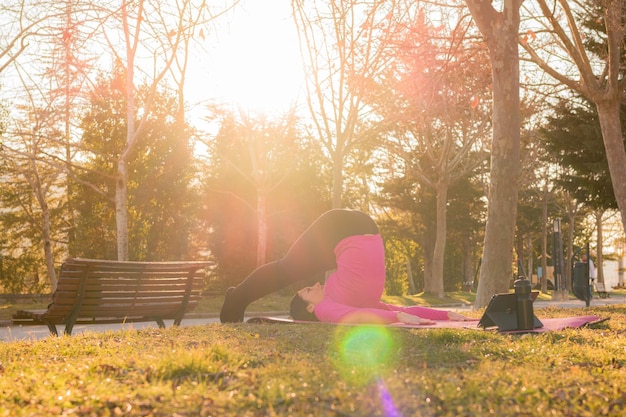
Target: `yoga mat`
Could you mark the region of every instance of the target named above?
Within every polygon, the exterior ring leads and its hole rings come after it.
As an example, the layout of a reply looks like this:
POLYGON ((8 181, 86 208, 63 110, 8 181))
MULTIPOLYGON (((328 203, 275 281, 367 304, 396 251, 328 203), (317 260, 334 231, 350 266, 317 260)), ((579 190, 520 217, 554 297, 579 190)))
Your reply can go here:
MULTIPOLYGON (((580 316, 557 318, 541 318, 543 327, 532 330, 523 330, 519 331, 515 330, 505 331, 501 333, 540 333, 561 330, 568 328, 578 328, 599 323, 608 319, 589 314, 588 316, 580 316)), ((484 330, 478 326, 479 319, 469 321, 437 321, 433 324, 429 325, 416 325, 399 323, 389 324, 388 327, 393 327, 417 329, 425 329, 446 328, 463 329, 484 330)), ((286 318, 267 316, 259 316, 248 318, 247 323, 260 324, 309 324, 328 325, 329 323, 316 322, 298 321, 286 318)), ((496 326, 485 330, 497 330, 496 326)), ((353 324, 339 324, 342 325, 355 325, 353 324)))

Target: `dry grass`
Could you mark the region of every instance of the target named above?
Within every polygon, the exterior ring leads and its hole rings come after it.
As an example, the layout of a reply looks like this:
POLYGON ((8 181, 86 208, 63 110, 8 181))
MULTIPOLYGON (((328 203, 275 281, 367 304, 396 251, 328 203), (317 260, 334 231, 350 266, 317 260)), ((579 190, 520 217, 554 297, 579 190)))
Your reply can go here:
MULTIPOLYGON (((597 314, 611 319, 593 328, 520 336, 504 335, 488 331, 435 329, 413 330, 366 326, 358 327, 323 325, 213 325, 96 334, 92 333, 27 342, 17 341, 0 345, 0 415, 15 416, 429 416, 624 416, 626 396, 626 306, 590 309, 566 310, 567 315, 597 314)), ((544 310, 541 317, 564 314, 560 310, 544 310)))

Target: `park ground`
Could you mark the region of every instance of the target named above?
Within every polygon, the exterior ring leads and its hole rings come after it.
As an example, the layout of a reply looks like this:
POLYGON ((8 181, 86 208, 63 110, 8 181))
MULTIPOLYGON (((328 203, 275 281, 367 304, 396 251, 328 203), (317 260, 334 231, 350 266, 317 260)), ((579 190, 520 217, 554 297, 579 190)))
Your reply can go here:
MULTIPOLYGON (((214 310, 205 305, 196 313, 205 316, 180 327, 156 328, 123 328, 94 332, 89 329, 74 336, 11 341, 0 343, 0 415, 15 416, 424 416, 623 416, 626 409, 626 306, 623 293, 613 293, 609 301, 594 299, 588 309, 578 299, 559 304, 542 295, 535 306, 538 317, 560 317, 592 314, 609 319, 592 327, 539 334, 507 335, 492 331, 461 329, 404 329, 368 326, 216 324, 214 310)), ((466 302, 454 298, 444 306, 479 318, 481 311, 471 311, 466 302)), ((276 310, 277 300, 255 309, 276 310)), ((219 307, 220 299, 211 301, 219 307)))

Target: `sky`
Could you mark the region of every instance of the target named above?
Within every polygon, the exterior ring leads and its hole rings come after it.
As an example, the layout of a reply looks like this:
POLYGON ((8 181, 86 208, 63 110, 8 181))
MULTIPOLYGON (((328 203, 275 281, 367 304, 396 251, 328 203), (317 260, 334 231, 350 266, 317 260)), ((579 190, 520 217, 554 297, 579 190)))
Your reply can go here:
POLYGON ((244 0, 232 17, 222 20, 218 32, 208 37, 210 45, 205 53, 198 54, 194 57, 193 68, 188 81, 189 90, 186 95, 194 113, 202 110, 193 108, 209 99, 227 103, 255 113, 279 114, 288 110, 302 95, 304 78, 301 65, 296 31, 291 14, 290 2, 286 0, 244 0))
MULTIPOLYGON (((213 130, 214 126, 207 125, 206 119, 209 113, 205 105, 210 102, 225 103, 250 113, 263 113, 281 118, 298 100, 303 101, 304 79, 296 29, 291 13, 290 0, 241 0, 233 12, 218 18, 211 32, 206 32, 203 41, 202 48, 194 48, 187 71, 185 98, 188 108, 187 114, 191 124, 201 129, 213 130)), ((24 99, 22 84, 14 71, 3 71, 0 81, 3 99, 10 103, 24 99)), ((96 65, 105 70, 111 66, 111 57, 104 52, 96 65)), ((28 63, 31 58, 26 54, 38 54, 37 43, 35 41, 19 61, 28 63)), ((143 82, 143 73, 137 72, 136 83, 143 82)), ((34 77, 43 72, 41 68, 31 72, 34 77)), ((144 68, 149 75, 152 61, 144 68)), ((36 85, 40 82, 34 79, 29 81, 36 85)))

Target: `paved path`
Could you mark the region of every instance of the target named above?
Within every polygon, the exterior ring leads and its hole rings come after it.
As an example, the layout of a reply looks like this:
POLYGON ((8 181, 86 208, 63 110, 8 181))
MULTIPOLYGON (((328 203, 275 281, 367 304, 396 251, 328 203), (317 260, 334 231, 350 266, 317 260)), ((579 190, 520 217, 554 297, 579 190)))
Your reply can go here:
MULTIPOLYGON (((6 342, 24 340, 40 340, 51 336, 47 326, 37 325, 16 325, 14 326, 5 324, 0 329, 0 341, 6 342)), ((75 325, 71 335, 80 334, 86 332, 101 332, 125 330, 134 330, 146 328, 155 328, 159 326, 154 322, 143 322, 139 323, 115 324, 75 325)), ((537 300, 534 304, 535 310, 540 310, 547 307, 560 308, 585 308, 585 302, 577 300, 559 301, 547 301, 537 300)), ((181 326, 193 326, 219 322, 216 314, 203 316, 197 315, 183 320, 181 326)), ((604 299, 595 298, 591 300, 591 307, 626 304, 626 297, 622 296, 612 295, 610 298, 604 299)), ((444 309, 462 312, 471 310, 472 306, 451 306, 444 309)), ((172 326, 172 321, 164 321, 167 327, 172 326)), ((57 326, 59 333, 62 333, 64 326, 57 326)), ((279 313, 272 313, 272 315, 279 315, 279 313)), ((255 313, 249 313, 251 317, 255 313)))
MULTIPOLYGON (((536 300, 533 304, 535 309, 540 309, 548 307, 563 308, 585 308, 585 302, 578 300, 556 301, 550 301, 536 300)), ((594 297, 591 301, 590 307, 598 307, 610 305, 617 305, 626 304, 626 296, 620 295, 612 295, 608 298, 602 299, 594 297)))
MULTIPOLYGON (((47 326, 43 325, 17 325, 13 326, 5 326, 0 329, 0 341, 33 340, 40 340, 48 337, 52 337, 47 326)), ((100 333, 109 331, 130 330, 135 330, 147 328, 158 328, 157 322, 141 322, 137 323, 117 324, 79 324, 75 325, 72 331, 72 336, 86 332, 95 332, 100 333)), ((183 326, 201 325, 220 321, 215 317, 204 317, 200 318, 192 318, 184 319, 181 324, 183 326)), ((57 325, 58 334, 62 334, 65 325, 57 325)), ((172 325, 173 320, 164 320, 167 327, 172 325)))

